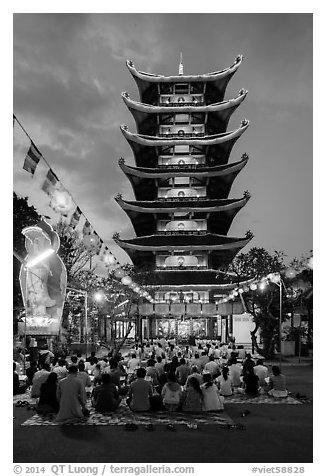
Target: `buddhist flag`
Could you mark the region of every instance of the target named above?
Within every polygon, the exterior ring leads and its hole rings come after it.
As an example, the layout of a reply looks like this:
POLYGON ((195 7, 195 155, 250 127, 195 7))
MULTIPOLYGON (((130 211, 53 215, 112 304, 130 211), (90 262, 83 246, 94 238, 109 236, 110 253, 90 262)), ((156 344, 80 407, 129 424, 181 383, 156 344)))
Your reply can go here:
POLYGON ((34 175, 34 173, 41 157, 42 156, 38 149, 37 149, 35 145, 31 140, 31 144, 28 151, 24 161, 23 169, 34 175))
POLYGON ((103 241, 99 236, 95 230, 94 233, 95 234, 98 241, 96 245, 96 254, 99 255, 102 248, 103 242, 103 241))
POLYGON ((84 236, 86 235, 90 235, 91 233, 91 226, 88 220, 86 220, 82 230, 82 232, 84 236))
POLYGON ((53 193, 55 189, 56 184, 60 181, 59 180, 52 170, 53 169, 49 169, 48 174, 47 172, 46 178, 42 186, 42 190, 46 193, 51 196, 53 193))
POLYGON ((82 213, 79 207, 77 206, 75 211, 72 216, 70 222, 70 227, 74 229, 77 225, 79 221, 80 217, 82 213))

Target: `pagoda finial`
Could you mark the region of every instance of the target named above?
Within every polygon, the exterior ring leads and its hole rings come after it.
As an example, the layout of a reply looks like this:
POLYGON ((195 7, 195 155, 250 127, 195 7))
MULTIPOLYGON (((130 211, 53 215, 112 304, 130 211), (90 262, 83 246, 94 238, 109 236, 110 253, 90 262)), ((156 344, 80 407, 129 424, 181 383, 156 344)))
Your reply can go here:
POLYGON ((180 56, 179 71, 179 75, 183 75, 183 63, 182 52, 180 52, 180 56))

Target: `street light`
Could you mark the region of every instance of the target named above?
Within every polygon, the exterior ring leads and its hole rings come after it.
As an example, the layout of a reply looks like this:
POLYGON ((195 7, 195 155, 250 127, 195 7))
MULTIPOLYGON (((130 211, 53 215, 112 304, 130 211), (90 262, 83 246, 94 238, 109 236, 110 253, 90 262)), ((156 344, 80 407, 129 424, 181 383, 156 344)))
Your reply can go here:
POLYGON ((70 290, 78 293, 84 295, 85 316, 85 353, 87 359, 88 343, 88 330, 87 332, 88 326, 88 292, 83 290, 77 289, 71 287, 67 287, 67 290, 70 290))
POLYGON ((281 349, 282 341, 282 292, 282 287, 283 285, 285 289, 285 286, 280 273, 278 271, 277 273, 273 273, 267 277, 271 280, 270 281, 277 285, 279 288, 279 304, 280 308, 279 315, 279 363, 280 369, 281 371, 282 363, 282 353, 281 349))

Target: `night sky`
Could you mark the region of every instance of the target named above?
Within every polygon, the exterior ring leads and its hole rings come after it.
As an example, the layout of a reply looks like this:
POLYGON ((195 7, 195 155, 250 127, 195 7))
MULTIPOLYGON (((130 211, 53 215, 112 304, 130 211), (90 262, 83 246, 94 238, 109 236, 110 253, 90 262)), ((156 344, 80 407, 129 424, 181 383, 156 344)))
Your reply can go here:
MULTIPOLYGON (((132 238, 134 234, 130 221, 113 199, 120 191, 125 199, 134 199, 131 185, 118 166, 118 158, 124 157, 127 164, 134 165, 133 155, 119 128, 120 124, 127 124, 130 130, 136 132, 134 120, 121 99, 121 91, 127 91, 133 99, 138 100, 138 89, 124 62, 130 57, 138 70, 165 75, 178 74, 179 52, 183 52, 184 74, 198 74, 221 70, 231 65, 238 54, 244 54, 243 62, 227 88, 225 98, 236 97, 240 88, 249 90, 248 97, 231 117, 228 130, 238 129, 243 118, 249 119, 250 126, 233 148, 229 163, 238 161, 244 152, 249 153, 249 162, 234 182, 229 198, 240 198, 246 189, 252 194, 251 199, 235 218, 228 236, 243 237, 249 228, 256 236, 243 251, 248 251, 252 246, 263 247, 270 251, 283 250, 290 259, 309 252, 313 248, 312 235, 313 154, 312 51, 312 14, 281 13, 277 14, 185 14, 158 13, 154 14, 117 13, 94 14, 18 14, 14 15, 13 41, 14 51, 13 110, 58 177, 70 192, 97 232, 121 262, 129 262, 129 257, 112 242, 112 234, 118 230, 124 239, 132 238)), ((39 189, 47 167, 40 165, 33 179, 22 167, 29 143, 17 124, 14 129, 14 192, 27 197, 40 213, 59 219, 48 206, 48 196, 39 189)))

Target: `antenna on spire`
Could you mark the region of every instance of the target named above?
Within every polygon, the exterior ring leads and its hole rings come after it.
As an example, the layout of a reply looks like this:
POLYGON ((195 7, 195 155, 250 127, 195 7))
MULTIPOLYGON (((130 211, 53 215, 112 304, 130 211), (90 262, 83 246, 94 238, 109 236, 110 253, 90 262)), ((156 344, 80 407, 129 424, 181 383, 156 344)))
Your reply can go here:
POLYGON ((179 71, 179 75, 183 75, 183 65, 182 52, 180 52, 180 56, 179 71))

